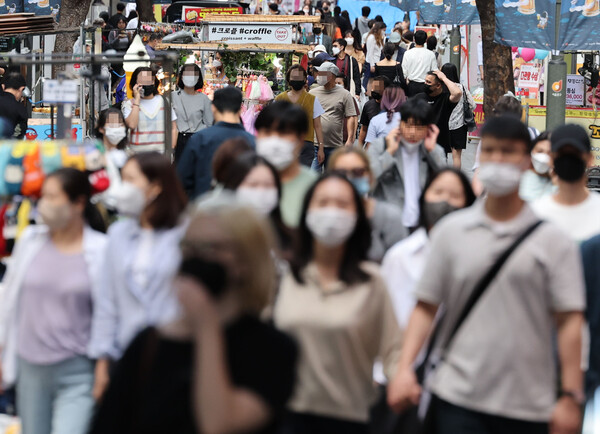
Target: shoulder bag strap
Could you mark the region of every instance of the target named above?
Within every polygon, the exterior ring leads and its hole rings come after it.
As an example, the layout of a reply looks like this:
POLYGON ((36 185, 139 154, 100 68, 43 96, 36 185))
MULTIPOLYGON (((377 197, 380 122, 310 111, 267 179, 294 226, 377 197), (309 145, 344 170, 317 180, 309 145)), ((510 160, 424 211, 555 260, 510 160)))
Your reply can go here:
MULTIPOLYGON (((452 329, 446 341, 440 348, 442 354, 447 350, 462 325, 479 300, 511 255, 518 247, 526 239, 544 222, 539 220, 525 230, 513 243, 508 249, 503 252, 493 265, 477 284, 474 289, 452 329)), ((426 364, 432 353, 442 325, 444 321, 444 316, 438 322, 431 336, 427 349, 423 363, 426 364)))

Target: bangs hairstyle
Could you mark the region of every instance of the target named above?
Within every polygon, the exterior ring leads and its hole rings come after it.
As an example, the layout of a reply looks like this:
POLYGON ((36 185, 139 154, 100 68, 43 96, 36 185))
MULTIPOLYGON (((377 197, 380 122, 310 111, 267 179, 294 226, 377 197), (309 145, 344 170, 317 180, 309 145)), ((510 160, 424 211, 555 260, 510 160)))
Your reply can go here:
POLYGON ((120 150, 124 150, 128 142, 127 138, 129 130, 125 122, 123 114, 121 110, 114 108, 110 108, 100 112, 96 128, 96 136, 103 139, 103 134, 99 130, 100 128, 104 128, 111 114, 118 116, 120 123, 122 123, 126 130, 126 136, 115 147, 120 150))
POLYGON ((306 219, 310 203, 318 186, 327 180, 334 179, 340 180, 348 184, 352 190, 357 213, 357 220, 355 228, 345 244, 345 249, 339 272, 340 279, 347 284, 353 284, 370 280, 370 275, 361 269, 360 263, 367 260, 367 252, 371 245, 371 226, 366 215, 363 201, 351 182, 344 176, 338 173, 332 172, 323 175, 307 192, 303 203, 300 224, 298 228, 294 259, 291 263, 291 270, 297 282, 304 283, 302 276, 303 271, 314 256, 313 245, 314 236, 307 227, 306 219))
POLYGON ((184 71, 193 69, 198 75, 198 81, 193 89, 197 90, 202 89, 204 85, 202 73, 200 68, 197 64, 193 63, 194 64, 186 64, 181 67, 180 70, 177 82, 177 87, 182 90, 185 88, 184 84, 182 79, 184 71))
POLYGON ((285 101, 276 101, 269 105, 261 111, 256 120, 255 125, 255 130, 264 130, 281 134, 293 134, 299 137, 304 137, 308 130, 308 119, 303 109, 298 105, 285 101))
POLYGON ((428 103, 428 102, 422 99, 411 97, 400 107, 401 121, 406 122, 412 119, 416 125, 425 126, 435 123, 435 116, 432 108, 428 103))
POLYGON ((425 194, 437 178, 446 173, 452 173, 458 177, 462 185, 465 199, 465 204, 464 208, 470 207, 476 201, 476 196, 471 186, 471 184, 467 176, 459 169, 452 167, 446 167, 433 173, 428 179, 422 191, 422 193, 419 199, 419 208, 420 212, 419 219, 419 226, 425 228, 428 226, 425 220, 425 194))
POLYGON ((502 140, 521 141, 525 146, 525 152, 530 153, 532 149, 532 140, 528 129, 518 118, 513 115, 503 115, 501 116, 493 117, 486 121, 481 130, 480 135, 481 139, 487 137, 491 137, 502 140))
POLYGON ((157 77, 155 72, 152 68, 148 67, 139 67, 134 70, 134 71, 131 76, 129 86, 132 91, 134 87, 137 83, 137 80, 140 73, 146 71, 151 73, 151 74, 154 78, 154 86, 156 87, 156 91, 155 95, 157 94, 160 83, 159 79, 157 77))
POLYGON ((127 162, 134 161, 138 164, 141 171, 150 183, 156 183, 160 185, 161 191, 155 199, 147 205, 143 212, 149 223, 156 229, 169 229, 175 227, 180 221, 180 217, 184 210, 187 204, 187 197, 173 166, 167 158, 156 152, 149 152, 133 155, 127 162))
POLYGON ((182 252, 184 257, 192 255, 196 244, 202 245, 204 240, 199 237, 195 236, 195 228, 205 225, 208 219, 215 221, 231 241, 230 246, 243 273, 240 286, 235 288, 240 298, 242 312, 258 316, 269 303, 276 288, 276 269, 272 254, 275 246, 273 233, 267 221, 252 210, 234 203, 229 203, 203 207, 195 210, 190 214, 191 219, 182 243, 182 252))
POLYGON ((299 64, 292 64, 286 73, 286 82, 290 83, 291 77, 291 72, 297 70, 301 71, 305 80, 306 80, 308 76, 307 72, 305 68, 299 64))

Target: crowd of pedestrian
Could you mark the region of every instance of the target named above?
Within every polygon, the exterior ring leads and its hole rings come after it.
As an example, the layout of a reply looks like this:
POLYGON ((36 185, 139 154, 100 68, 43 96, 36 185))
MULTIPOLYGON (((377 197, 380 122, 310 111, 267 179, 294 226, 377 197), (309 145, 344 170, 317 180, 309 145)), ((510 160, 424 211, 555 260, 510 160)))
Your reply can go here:
MULTIPOLYGON (((0 393, 15 387, 23 434, 259 433, 310 434, 467 433, 579 434, 585 405, 600 384, 600 194, 587 189, 587 168, 593 164, 589 134, 579 126, 567 125, 540 134, 521 122, 521 106, 511 94, 502 97, 481 130, 475 175, 462 168, 461 153, 467 146, 466 108, 474 103, 455 66, 441 63, 424 31, 410 32, 408 23, 397 23, 388 37, 381 16, 371 20, 368 6, 352 24, 347 13, 327 0, 315 4, 307 0, 297 13, 321 15, 321 23, 303 29, 302 38, 313 47, 308 69, 296 63, 285 71, 287 88, 259 113, 251 135, 241 122, 243 95, 234 85, 216 90, 210 99, 200 92, 204 77, 196 64, 185 64, 178 72, 170 125, 163 124, 165 106, 153 68, 137 68, 129 83, 133 98, 100 114, 96 131, 105 149, 110 189, 96 196, 85 173, 64 167, 46 177, 37 207, 40 221, 27 227, 16 244, 0 289, 0 393), (168 133, 173 144, 174 161, 163 155, 168 133)), ((1 98, 18 102, 25 86, 16 75, 8 77, 1 98)), ((278 0, 268 6, 271 14, 289 13, 278 0)), ((12 137, 27 127, 15 116, 12 137)), ((110 18, 118 27, 125 17, 110 18)))

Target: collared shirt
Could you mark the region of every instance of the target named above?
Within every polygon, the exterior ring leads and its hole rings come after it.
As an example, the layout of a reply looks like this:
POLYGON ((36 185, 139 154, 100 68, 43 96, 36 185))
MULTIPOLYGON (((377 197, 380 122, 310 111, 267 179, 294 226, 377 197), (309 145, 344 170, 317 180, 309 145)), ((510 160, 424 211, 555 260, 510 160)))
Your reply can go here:
POLYGON ((422 83, 425 81, 426 76, 429 71, 433 71, 438 69, 437 60, 435 54, 426 48, 422 47, 416 47, 407 51, 404 55, 402 63, 402 67, 404 75, 407 80, 422 83))
MULTIPOLYGON (((437 396, 453 404, 473 410, 509 418, 548 423, 556 400, 556 369, 552 343, 555 327, 553 313, 583 311, 585 307, 584 288, 580 253, 574 242, 556 226, 546 222, 536 229, 513 253, 457 333, 443 360, 429 380, 429 387, 437 396)), ((475 286, 503 252, 538 218, 525 202, 520 213, 510 221, 500 223, 490 220, 484 209, 484 200, 471 207, 451 214, 436 225, 431 232, 430 253, 416 293, 417 299, 435 305, 444 304, 446 313, 438 341, 444 343, 475 286)))
POLYGON ((340 281, 326 288, 319 283, 318 272, 314 264, 309 264, 303 272, 304 283, 298 283, 290 272, 284 276, 274 311, 274 319, 276 326, 296 339, 300 348, 297 387, 289 406, 294 412, 309 413, 364 423, 368 420, 369 408, 376 396, 372 378, 373 367, 377 356, 382 358, 388 378, 394 373, 401 343, 401 337, 385 285, 379 274, 378 267, 371 263, 363 263, 360 267, 372 277, 366 282, 348 285, 340 281))
POLYGON ((109 227, 106 255, 100 283, 100 297, 95 301, 90 348, 90 356, 94 358, 105 358, 118 359, 138 332, 149 326, 159 325, 174 319, 178 312, 178 304, 172 286, 172 282, 179 268, 180 262, 180 253, 179 244, 185 231, 185 224, 171 229, 153 230, 151 235, 143 231, 138 222, 131 219, 122 219, 109 227), (140 246, 151 240, 151 253, 140 260, 140 246))
POLYGON ((418 148, 410 151, 404 146, 400 146, 400 151, 402 154, 402 162, 404 169, 405 203, 404 203, 402 223, 405 227, 409 228, 417 226, 419 219, 419 200, 421 193, 419 170, 419 155, 418 148))

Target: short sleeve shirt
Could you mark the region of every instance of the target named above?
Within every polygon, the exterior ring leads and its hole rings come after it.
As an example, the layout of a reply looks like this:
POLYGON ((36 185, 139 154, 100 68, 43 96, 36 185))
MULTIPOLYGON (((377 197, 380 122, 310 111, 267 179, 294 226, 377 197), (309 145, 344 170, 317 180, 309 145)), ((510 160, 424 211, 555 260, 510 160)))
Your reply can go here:
POLYGON ((369 127, 371 120, 377 115, 381 112, 380 102, 379 104, 375 99, 371 99, 366 102, 363 108, 360 120, 360 124, 364 126, 369 127))
MULTIPOLYGON (((429 382, 430 389, 443 400, 468 409, 509 418, 548 423, 556 400, 556 370, 553 349, 554 323, 553 312, 583 311, 585 307, 583 274, 579 249, 567 235, 551 223, 544 222, 512 254, 465 321, 429 382)), ((453 213, 435 226, 431 233, 430 254, 416 292, 418 300, 438 305, 443 303, 446 313, 438 341, 444 343, 474 287, 501 254, 530 226, 539 219, 525 203, 519 215, 510 221, 501 223, 492 221, 485 212, 482 200, 469 208, 453 213)))
POLYGON ((440 131, 438 138, 438 144, 442 146, 445 149, 446 153, 450 153, 449 123, 450 117, 457 104, 450 101, 450 92, 442 92, 440 95, 433 97, 423 93, 418 94, 417 97, 424 99, 432 106, 435 117, 435 123, 440 131))
POLYGON ((373 118, 370 123, 365 140, 368 144, 377 138, 386 137, 389 132, 394 128, 398 127, 401 117, 399 112, 393 113, 392 118, 389 123, 388 121, 387 112, 382 112, 373 118))
POLYGON ((311 90, 310 93, 316 96, 319 100, 325 112, 321 117, 321 121, 324 141, 324 147, 339 147, 343 146, 343 125, 346 117, 357 116, 353 98, 349 92, 341 87, 337 86, 330 90, 326 90, 323 85, 311 90))

